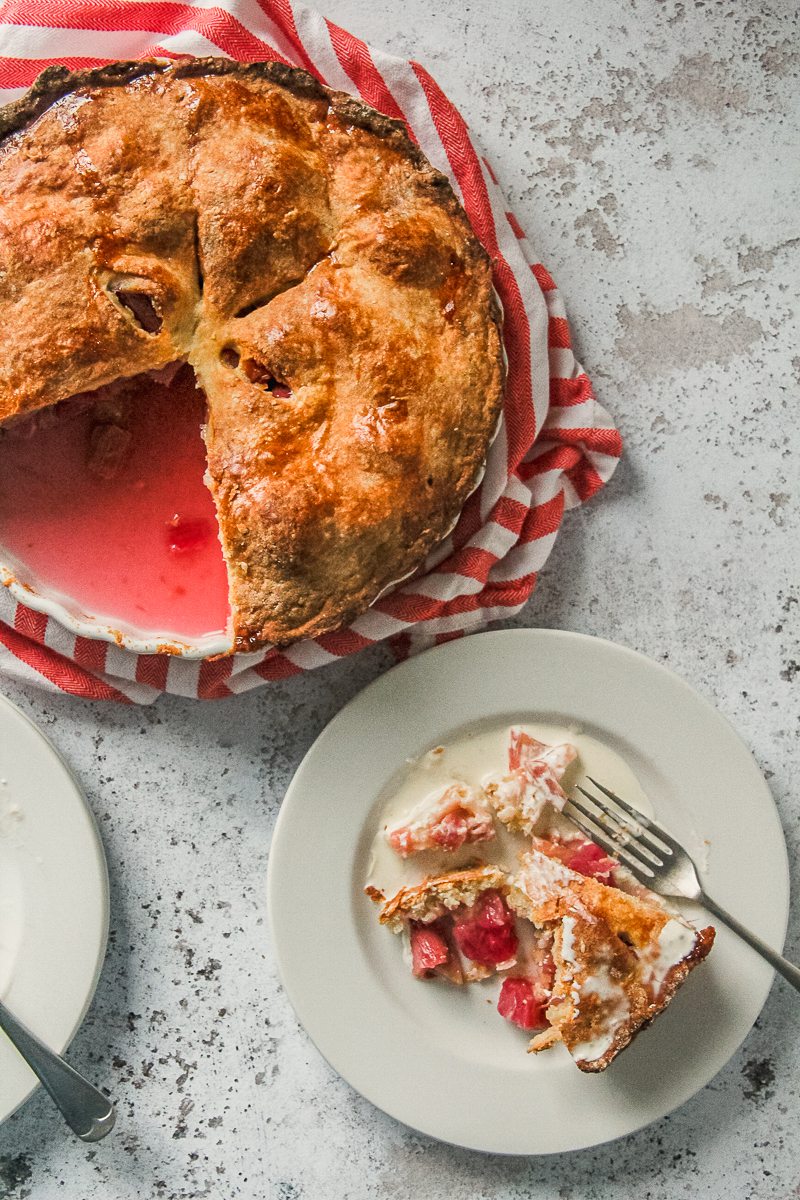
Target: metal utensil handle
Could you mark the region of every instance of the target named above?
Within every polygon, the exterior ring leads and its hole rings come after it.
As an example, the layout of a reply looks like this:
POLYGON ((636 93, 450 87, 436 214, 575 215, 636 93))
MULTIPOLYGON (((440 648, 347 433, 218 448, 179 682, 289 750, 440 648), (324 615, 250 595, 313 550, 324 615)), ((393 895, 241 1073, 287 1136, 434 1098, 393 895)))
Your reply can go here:
POLYGON ((87 1142, 98 1141, 110 1132, 115 1122, 115 1110, 110 1101, 63 1059, 47 1047, 4 1006, 0 1003, 0 1026, 39 1079, 76 1135, 87 1142))
POLYGON ((772 949, 767 943, 751 932, 703 892, 701 899, 703 905, 726 924, 741 938, 763 957, 796 989, 800 992, 800 968, 772 949))

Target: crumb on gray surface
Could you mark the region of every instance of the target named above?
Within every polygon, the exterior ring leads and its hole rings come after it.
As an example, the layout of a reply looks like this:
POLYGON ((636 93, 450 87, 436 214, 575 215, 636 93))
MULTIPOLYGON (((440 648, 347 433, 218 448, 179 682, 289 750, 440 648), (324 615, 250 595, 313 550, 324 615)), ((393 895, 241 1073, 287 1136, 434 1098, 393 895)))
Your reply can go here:
POLYGON ((750 1100, 767 1101, 773 1096, 772 1086, 775 1082, 776 1074, 773 1062, 769 1056, 762 1058, 752 1058, 747 1061, 742 1069, 742 1073, 746 1081, 743 1091, 744 1096, 750 1100))

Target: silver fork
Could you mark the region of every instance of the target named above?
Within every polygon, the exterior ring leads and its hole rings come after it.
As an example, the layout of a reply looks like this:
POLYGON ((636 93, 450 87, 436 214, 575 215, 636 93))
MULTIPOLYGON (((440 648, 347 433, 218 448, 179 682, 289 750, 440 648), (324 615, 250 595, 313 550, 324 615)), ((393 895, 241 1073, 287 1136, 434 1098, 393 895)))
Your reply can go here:
POLYGON ((728 926, 763 957, 800 992, 800 969, 775 951, 765 942, 747 929, 706 894, 700 882, 696 866, 687 852, 661 825, 641 813, 593 778, 588 777, 590 783, 616 805, 616 810, 578 784, 576 789, 595 807, 591 810, 570 795, 569 804, 575 812, 565 809, 565 814, 588 837, 625 865, 643 885, 662 895, 686 898, 700 903, 728 926))

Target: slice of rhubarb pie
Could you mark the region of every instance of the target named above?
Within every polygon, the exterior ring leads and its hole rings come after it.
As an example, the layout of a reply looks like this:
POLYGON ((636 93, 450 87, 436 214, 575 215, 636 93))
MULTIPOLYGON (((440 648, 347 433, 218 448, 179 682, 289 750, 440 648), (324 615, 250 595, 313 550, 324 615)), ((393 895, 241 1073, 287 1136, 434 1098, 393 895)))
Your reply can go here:
MULTIPOLYGON (((24 97, 0 111, 0 312, 8 348, 0 364, 0 424, 74 397, 112 388, 177 364, 189 364, 206 398, 206 481, 215 502, 229 586, 231 647, 245 650, 335 630, 362 612, 386 587, 413 572, 448 531, 478 480, 502 401, 503 363, 490 264, 448 182, 430 165, 401 125, 345 94, 325 89, 308 74, 276 63, 245 64, 212 58, 120 63, 78 73, 50 67, 24 97)), ((126 450, 113 428, 93 456, 102 471, 126 450)))
POLYGON ((430 879, 419 885, 405 887, 387 902, 376 889, 368 889, 371 898, 382 904, 379 920, 391 929, 407 937, 413 974, 419 978, 429 978, 437 974, 457 984, 488 977, 492 973, 514 966, 517 960, 518 940, 515 917, 506 900, 510 885, 501 869, 488 866, 450 873, 430 879))
POLYGON ((661 1013, 692 969, 708 955, 714 940, 714 927, 697 930, 685 919, 666 910, 655 895, 643 891, 636 896, 566 866, 545 840, 538 841, 523 855, 521 868, 509 893, 511 906, 537 927, 552 931, 553 976, 551 994, 545 1012, 548 1026, 531 1041, 530 1048, 534 1053, 562 1040, 581 1071, 601 1072, 641 1029, 661 1013))
MULTIPOLYGON (((560 784, 579 751, 568 741, 547 745, 520 727, 510 727, 506 744, 507 770, 483 777, 482 787, 452 777, 382 829, 381 840, 402 859, 407 883, 389 897, 371 881, 365 892, 380 906, 379 921, 404 938, 413 975, 422 980, 440 978, 460 986, 491 979, 499 986, 496 1004, 499 1014, 531 1036, 528 1049, 536 1053, 561 1042, 582 1072, 601 1072, 667 1005, 692 970, 707 956, 714 942, 714 927, 696 928, 633 878, 622 865, 581 833, 562 812, 567 797, 560 784)), ((443 747, 426 756, 427 767, 442 770, 443 747)), ((397 886, 396 860, 384 862, 380 870, 397 886)))
POLYGON ((709 954, 715 936, 712 926, 699 930, 666 909, 650 894, 636 896, 567 867, 549 842, 539 839, 523 857, 521 870, 512 876, 495 866, 481 866, 429 878, 420 884, 403 888, 388 901, 377 889, 367 888, 369 896, 381 905, 379 920, 407 940, 412 972, 419 979, 439 977, 461 986, 499 973, 503 976, 497 1006, 500 1015, 533 1035, 528 1049, 537 1053, 562 1041, 579 1068, 585 1072, 601 1072, 667 1005, 693 968, 709 954))

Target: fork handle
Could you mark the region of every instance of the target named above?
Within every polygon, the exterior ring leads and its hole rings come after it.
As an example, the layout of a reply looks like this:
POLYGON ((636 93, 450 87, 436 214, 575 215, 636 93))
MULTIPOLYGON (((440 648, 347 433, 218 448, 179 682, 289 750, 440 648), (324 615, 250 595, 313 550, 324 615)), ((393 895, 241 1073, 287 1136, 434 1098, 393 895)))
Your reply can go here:
POLYGON ((702 893, 700 899, 701 903, 712 913, 732 929, 740 938, 746 942, 755 950, 800 993, 800 968, 775 951, 763 940, 751 932, 707 895, 702 893))

